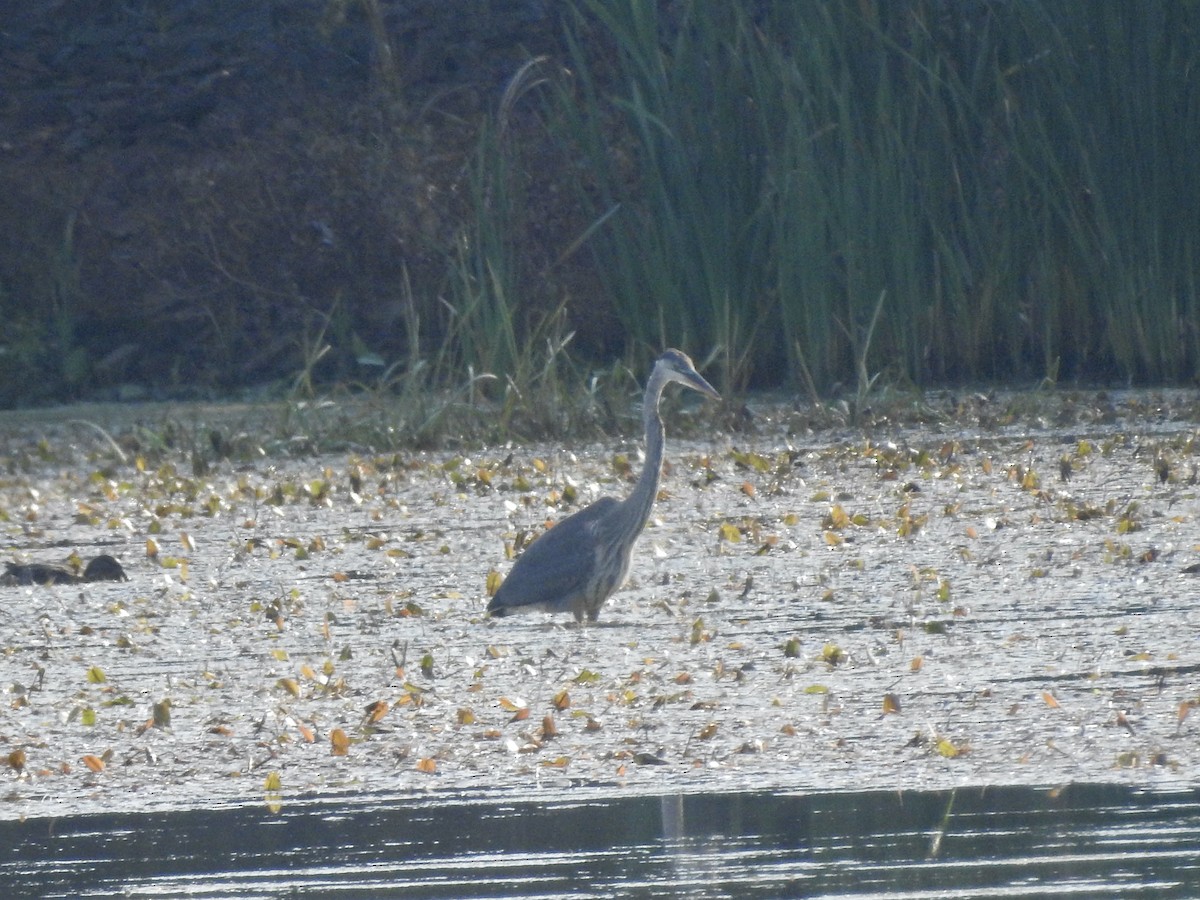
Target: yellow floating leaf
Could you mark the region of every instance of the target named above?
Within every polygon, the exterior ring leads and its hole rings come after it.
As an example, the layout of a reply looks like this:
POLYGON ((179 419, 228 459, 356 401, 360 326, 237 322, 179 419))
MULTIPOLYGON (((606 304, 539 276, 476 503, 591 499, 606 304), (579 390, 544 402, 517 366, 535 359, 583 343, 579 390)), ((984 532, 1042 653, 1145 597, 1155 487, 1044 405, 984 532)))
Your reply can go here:
POLYGON ((107 681, 106 675, 100 667, 96 666, 93 666, 88 669, 86 678, 89 683, 96 684, 101 684, 107 681))
POLYGON ((498 571, 491 569, 487 574, 485 588, 487 596, 493 597, 503 582, 503 578, 498 571))
POLYGON ((844 538, 840 535, 832 531, 826 531, 822 533, 827 546, 838 546, 844 543, 844 538))
POLYGON ((850 518, 843 507, 839 504, 834 503, 830 508, 830 510, 823 524, 826 529, 842 530, 850 523, 850 518))
POLYGON ((295 698, 299 698, 301 693, 299 685, 295 679, 286 677, 278 679, 277 685, 285 690, 295 698))
POLYGON ((457 711, 457 720, 460 725, 469 726, 475 724, 476 720, 476 717, 473 711, 469 708, 459 708, 457 711))
POLYGON ((195 552, 195 542, 188 532, 180 532, 180 542, 184 549, 190 552, 195 552))
POLYGON ((158 556, 159 551, 159 547, 157 543, 153 538, 146 539, 146 556, 150 558, 154 558, 158 556))
POLYGON ((948 739, 944 738, 939 738, 936 744, 935 748, 938 753, 945 758, 955 758, 961 754, 961 749, 948 739))
POLYGON ((281 790, 282 786, 281 777, 278 771, 273 771, 269 773, 264 781, 263 791, 273 792, 277 792, 281 790))
POLYGON ((500 697, 499 702, 502 709, 511 712, 515 712, 521 709, 527 709, 527 704, 522 698, 511 699, 507 697, 500 697))
POLYGON ((742 538, 741 532, 736 526, 731 523, 726 522, 721 524, 719 530, 720 538, 730 543, 740 543, 742 538))
POLYGON ((331 751, 331 755, 338 756, 343 756, 347 755, 350 745, 350 740, 346 733, 340 728, 334 728, 330 735, 331 751))
POLYGON ((886 693, 883 699, 883 710, 884 714, 900 713, 900 703, 898 697, 893 693, 886 693))

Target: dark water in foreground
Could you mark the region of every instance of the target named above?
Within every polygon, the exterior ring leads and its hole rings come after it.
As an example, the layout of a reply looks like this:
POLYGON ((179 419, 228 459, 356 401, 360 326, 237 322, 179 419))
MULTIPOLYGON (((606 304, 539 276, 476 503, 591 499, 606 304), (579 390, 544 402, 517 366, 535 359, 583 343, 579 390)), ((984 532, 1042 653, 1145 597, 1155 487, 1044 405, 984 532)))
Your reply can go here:
POLYGON ((958 789, 952 792, 678 795, 542 803, 412 799, 291 802, 277 815, 262 807, 0 823, 0 880, 3 896, 260 897, 803 897, 914 898, 941 897, 1200 897, 1200 798, 1195 791, 1165 794, 1092 784, 1055 792, 1025 788, 958 789))

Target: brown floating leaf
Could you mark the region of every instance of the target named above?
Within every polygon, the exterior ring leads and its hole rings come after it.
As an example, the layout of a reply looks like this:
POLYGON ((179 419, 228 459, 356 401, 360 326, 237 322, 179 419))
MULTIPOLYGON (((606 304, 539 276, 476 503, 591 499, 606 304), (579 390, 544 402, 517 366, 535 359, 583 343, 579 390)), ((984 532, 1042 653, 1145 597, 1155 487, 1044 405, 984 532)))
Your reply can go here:
POLYGON ((1060 704, 1050 691, 1043 691, 1042 697, 1046 705, 1051 708, 1060 708, 1060 704))
POLYGON ((544 715, 542 722, 542 733, 541 735, 543 740, 548 740, 558 736, 558 731, 553 717, 549 715, 544 715))
POLYGON ((165 698, 152 706, 153 726, 160 729, 170 728, 171 723, 171 702, 170 698, 165 698))
POLYGON ((516 710, 510 720, 512 722, 522 721, 528 719, 530 712, 528 707, 523 707, 516 710))
POLYGON ((388 712, 390 707, 387 701, 383 700, 378 700, 369 704, 366 708, 366 721, 371 724, 379 722, 388 712))
POLYGON ((421 758, 416 764, 416 769, 421 772, 427 774, 434 774, 436 771, 436 761, 432 758, 421 758))
POLYGON ((883 699, 883 710, 884 714, 900 713, 900 702, 896 694, 892 693, 886 693, 883 699))
POLYGON ((104 760, 97 756, 91 754, 87 754, 80 758, 84 765, 90 770, 95 773, 102 772, 105 768, 105 764, 104 760))
POLYGON ((571 704, 569 693, 566 689, 562 689, 553 696, 552 703, 553 708, 559 711, 569 708, 571 704))
POLYGON ((697 736, 701 740, 707 740, 713 738, 719 729, 718 723, 710 722, 701 729, 697 736))
POLYGON ((27 760, 26 753, 23 749, 18 749, 11 752, 7 755, 7 763, 9 767, 19 772, 24 769, 27 760))
POLYGON ((659 755, 647 752, 636 752, 633 757, 633 761, 639 765, 669 765, 668 761, 659 755))
POLYGON ((331 747, 331 755, 338 756, 343 756, 347 755, 350 744, 350 740, 346 733, 340 728, 334 728, 330 735, 331 747))

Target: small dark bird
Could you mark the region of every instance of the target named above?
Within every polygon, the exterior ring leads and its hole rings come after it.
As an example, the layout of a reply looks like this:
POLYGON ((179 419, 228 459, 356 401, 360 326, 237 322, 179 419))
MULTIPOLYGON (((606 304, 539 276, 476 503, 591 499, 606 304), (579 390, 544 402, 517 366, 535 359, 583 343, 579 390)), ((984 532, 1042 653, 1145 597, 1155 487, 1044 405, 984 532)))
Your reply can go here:
POLYGON ((690 358, 679 350, 669 349, 657 359, 646 386, 643 408, 646 449, 645 463, 635 488, 625 500, 604 497, 551 527, 524 551, 488 605, 488 612, 497 618, 522 609, 539 609, 550 612, 571 611, 577 622, 596 620, 603 602, 622 585, 628 572, 632 548, 648 520, 657 493, 664 450, 664 430, 658 406, 664 387, 673 381, 717 400, 719 393, 697 372, 690 358))
POLYGON ((20 564, 16 563, 6 563, 6 573, 0 577, 0 584, 11 586, 70 584, 101 581, 127 581, 128 579, 120 563, 110 555, 102 554, 91 560, 85 568, 82 574, 78 574, 69 567, 55 564, 37 563, 20 564))

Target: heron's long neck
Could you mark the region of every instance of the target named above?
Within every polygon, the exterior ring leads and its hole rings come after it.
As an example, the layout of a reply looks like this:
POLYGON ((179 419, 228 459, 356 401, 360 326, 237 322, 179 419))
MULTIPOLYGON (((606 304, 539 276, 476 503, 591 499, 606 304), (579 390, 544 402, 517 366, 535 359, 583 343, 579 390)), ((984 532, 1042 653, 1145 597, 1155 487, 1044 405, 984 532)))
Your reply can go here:
POLYGON ((624 502, 630 511, 627 517, 630 529, 636 534, 645 526, 656 498, 662 465, 664 446, 664 427, 658 410, 659 402, 666 380, 659 377, 656 370, 648 382, 643 403, 643 415, 646 446, 644 467, 634 489, 624 502))

